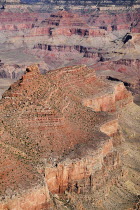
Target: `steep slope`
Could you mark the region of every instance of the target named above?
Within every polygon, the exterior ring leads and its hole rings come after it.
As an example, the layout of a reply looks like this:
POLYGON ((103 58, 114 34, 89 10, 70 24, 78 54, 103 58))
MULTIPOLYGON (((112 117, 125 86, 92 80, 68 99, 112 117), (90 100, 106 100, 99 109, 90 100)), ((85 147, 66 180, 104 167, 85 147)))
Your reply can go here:
POLYGON ((1 209, 55 209, 57 205, 56 199, 61 200, 53 194, 62 194, 67 192, 71 195, 75 193, 88 195, 94 192, 93 198, 96 202, 96 205, 89 203, 92 207, 100 205, 109 193, 112 185, 114 186, 123 176, 123 166, 121 160, 122 152, 120 148, 123 140, 118 122, 118 114, 120 109, 127 107, 132 104, 132 97, 121 82, 113 82, 96 77, 94 70, 85 66, 68 67, 49 72, 45 75, 41 75, 37 66, 32 66, 27 68, 26 73, 21 79, 12 85, 8 91, 6 91, 0 103, 0 117, 1 161, 1 209), (98 192, 101 192, 102 199, 100 199, 98 192))

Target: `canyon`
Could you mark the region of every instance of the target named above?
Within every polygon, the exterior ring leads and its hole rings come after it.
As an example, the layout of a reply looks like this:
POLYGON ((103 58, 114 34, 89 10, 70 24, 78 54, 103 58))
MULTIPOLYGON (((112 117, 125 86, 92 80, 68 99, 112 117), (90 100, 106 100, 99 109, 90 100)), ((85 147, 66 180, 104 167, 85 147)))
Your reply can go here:
POLYGON ((17 2, 12 4, 10 3, 5 4, 3 9, 1 9, 0 22, 0 77, 10 79, 19 79, 24 73, 27 66, 36 63, 40 64, 40 70, 43 75, 48 71, 67 66, 78 65, 85 64, 83 65, 91 66, 95 65, 93 69, 104 69, 116 71, 126 75, 135 76, 135 84, 137 84, 137 93, 139 88, 140 72, 139 74, 140 60, 140 35, 139 37, 140 29, 139 21, 140 15, 139 3, 137 3, 131 7, 113 6, 108 6, 105 11, 104 6, 82 7, 78 6, 67 8, 63 8, 53 5, 53 9, 46 8, 47 4, 43 3, 34 4, 21 4, 17 2))
POLYGON ((139 178, 140 152, 139 146, 140 132, 140 24, 140 8, 139 1, 117 1, 54 1, 44 0, 38 1, 0 0, 0 149, 1 153, 0 164, 0 210, 62 210, 66 209, 81 210, 138 210, 140 206, 140 182, 139 178))

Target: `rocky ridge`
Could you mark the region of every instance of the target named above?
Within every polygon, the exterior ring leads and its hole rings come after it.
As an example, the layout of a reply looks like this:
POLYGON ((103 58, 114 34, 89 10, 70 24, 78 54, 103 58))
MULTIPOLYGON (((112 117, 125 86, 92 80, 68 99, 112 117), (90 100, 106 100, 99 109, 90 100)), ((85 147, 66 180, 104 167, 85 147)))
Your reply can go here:
POLYGON ((87 66, 91 66, 96 70, 100 69, 113 70, 124 74, 127 76, 131 76, 135 77, 135 87, 133 87, 133 94, 137 94, 137 99, 139 96, 139 62, 140 55, 139 16, 139 7, 137 8, 132 7, 128 8, 116 9, 118 7, 107 7, 105 11, 103 8, 80 9, 75 8, 67 10, 55 9, 53 12, 48 9, 33 9, 33 5, 23 5, 28 7, 26 9, 22 9, 15 4, 8 4, 16 9, 5 9, 1 10, 0 23, 0 57, 1 61, 0 66, 0 77, 2 78, 19 79, 25 70, 25 66, 30 65, 35 62, 40 64, 40 70, 43 75, 46 71, 67 66, 86 64, 87 66))
MULTIPOLYGON (((54 209, 58 206, 64 210, 64 206, 62 201, 74 193, 85 195, 94 192, 94 198, 96 202, 92 204, 92 209, 100 207, 100 201, 97 190, 102 193, 102 201, 110 195, 110 189, 126 177, 124 168, 121 160, 123 155, 119 149, 123 143, 119 120, 119 111, 133 105, 131 93, 126 90, 122 82, 110 81, 96 76, 94 69, 83 66, 68 67, 49 72, 45 75, 41 75, 37 66, 32 66, 27 68, 26 73, 21 79, 12 85, 8 91, 6 91, 0 103, 0 111, 1 157, 1 164, 2 168, 1 175, 2 181, 0 209, 54 209), (62 199, 58 197, 62 194, 62 199)), ((75 205, 73 200, 69 205, 75 205)), ((137 201, 136 194, 133 195, 137 201)), ((130 205, 133 205, 133 198, 130 205)), ((102 205, 107 205, 107 201, 102 205)), ((120 209, 124 206, 120 204, 120 209)))
POLYGON ((99 10, 93 9, 89 12, 76 10, 50 12, 32 11, 32 13, 27 10, 25 11, 1 11, 2 15, 0 18, 0 32, 1 36, 0 40, 1 44, 0 56, 1 60, 0 67, 0 77, 3 78, 18 79, 24 72, 25 66, 30 65, 35 62, 40 64, 40 70, 43 74, 47 71, 62 67, 68 66, 85 64, 92 67, 96 70, 111 70, 122 73, 127 76, 133 76, 133 82, 135 76, 135 85, 131 84, 132 88, 129 89, 136 95, 136 98, 139 98, 139 79, 139 59, 140 53, 139 39, 140 41, 139 32, 139 9, 130 10, 128 9, 117 11, 113 9, 99 10))

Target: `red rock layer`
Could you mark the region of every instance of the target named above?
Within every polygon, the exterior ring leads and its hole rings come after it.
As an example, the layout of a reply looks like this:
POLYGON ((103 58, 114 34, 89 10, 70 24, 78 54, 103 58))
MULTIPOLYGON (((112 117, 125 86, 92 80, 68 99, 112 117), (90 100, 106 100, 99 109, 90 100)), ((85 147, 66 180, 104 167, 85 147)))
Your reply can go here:
MULTIPOLYGON (((7 39, 6 43, 8 48, 19 48, 23 47, 25 53, 37 56, 48 65, 49 70, 64 66, 85 64, 89 65, 105 61, 111 60, 115 58, 117 60, 124 59, 124 55, 130 54, 126 59, 131 60, 139 60, 138 54, 139 50, 139 40, 138 36, 139 30, 139 9, 129 11, 125 10, 117 11, 100 11, 94 10, 88 13, 86 11, 85 13, 76 11, 59 11, 54 13, 24 12, 19 13, 9 12, 1 12, 0 23, 0 33, 2 33, 2 43, 5 43, 5 38, 7 39), (130 41, 123 46, 122 39, 126 33, 131 33, 132 37, 131 43, 130 41), (115 49, 119 42, 119 44, 121 51, 115 49), (132 47, 133 53, 130 53, 132 47), (132 57, 134 53, 136 56, 132 57), (118 39, 118 34, 120 34, 118 39), (113 33, 113 36, 110 34, 113 33)), ((130 71, 128 67, 126 68, 120 65, 119 71, 130 71)), ((5 73, 8 70, 4 70, 5 77, 9 77, 9 74, 5 73)), ((44 72, 46 68, 41 67, 42 71, 44 72)), ((23 72, 22 68, 20 72, 23 72)), ((16 79, 18 76, 16 73, 16 79)))
POLYGON ((62 193, 66 190, 80 193, 100 188, 108 182, 105 193, 109 190, 111 183, 115 183, 121 175, 121 165, 119 159, 119 153, 116 148, 116 145, 120 144, 122 140, 119 132, 119 128, 115 114, 109 114, 109 112, 115 111, 124 106, 132 101, 132 96, 124 87, 122 83, 112 83, 96 78, 94 70, 83 66, 79 66, 64 68, 54 71, 48 72, 47 75, 40 75, 37 65, 27 68, 27 73, 4 94, 0 104, 0 126, 1 130, 0 134, 1 148, 2 153, 1 162, 2 171, 1 172, 2 181, 1 196, 2 200, 0 209, 35 209, 48 208, 51 193, 62 193), (100 97, 104 96, 100 103, 100 109, 95 109, 96 101, 100 97), (85 101, 91 100, 93 97, 92 107, 85 103, 85 101), (108 106, 108 97, 113 97, 112 103, 108 106))

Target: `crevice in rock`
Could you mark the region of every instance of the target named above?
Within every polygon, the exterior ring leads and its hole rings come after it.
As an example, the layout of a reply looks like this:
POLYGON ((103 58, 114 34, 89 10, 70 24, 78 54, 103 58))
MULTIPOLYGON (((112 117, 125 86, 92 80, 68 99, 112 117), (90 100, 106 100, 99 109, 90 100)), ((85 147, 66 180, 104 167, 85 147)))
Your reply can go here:
POLYGON ((132 40, 132 35, 128 33, 123 37, 123 39, 122 40, 125 45, 131 38, 132 40))
POLYGON ((124 84, 126 88, 131 86, 131 84, 123 81, 116 78, 110 77, 112 76, 109 76, 105 77, 109 80, 114 81, 124 82, 122 83, 124 84))

